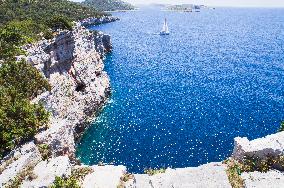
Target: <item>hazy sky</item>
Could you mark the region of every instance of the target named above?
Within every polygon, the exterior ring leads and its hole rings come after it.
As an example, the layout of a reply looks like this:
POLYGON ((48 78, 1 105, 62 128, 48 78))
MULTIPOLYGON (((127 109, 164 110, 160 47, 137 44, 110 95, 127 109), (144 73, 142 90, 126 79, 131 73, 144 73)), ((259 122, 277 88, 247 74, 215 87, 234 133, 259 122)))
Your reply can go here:
MULTIPOLYGON (((213 6, 228 6, 247 7, 284 7, 284 0, 123 0, 134 4, 144 4, 157 3, 176 4, 186 3, 189 4, 201 4, 213 6)), ((72 0, 79 2, 83 0, 72 0)))

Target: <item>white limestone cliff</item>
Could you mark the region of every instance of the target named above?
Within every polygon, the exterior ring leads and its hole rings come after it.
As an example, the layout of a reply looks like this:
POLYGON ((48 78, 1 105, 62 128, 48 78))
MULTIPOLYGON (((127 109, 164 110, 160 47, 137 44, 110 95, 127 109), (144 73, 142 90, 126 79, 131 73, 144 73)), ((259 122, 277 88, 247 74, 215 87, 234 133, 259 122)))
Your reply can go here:
POLYGON ((232 156, 235 159, 240 161, 244 159, 245 157, 246 156, 251 157, 253 156, 261 158, 259 159, 264 159, 268 156, 276 156, 283 155, 284 153, 284 132, 280 132, 275 134, 274 134, 261 138, 250 141, 246 138, 241 138, 239 137, 235 138, 234 148, 232 156))
POLYGON ((47 144, 51 147, 54 156, 58 156, 65 154, 73 155, 75 151, 74 147, 75 143, 74 139, 80 135, 85 129, 86 121, 103 106, 110 94, 110 87, 109 78, 106 72, 104 72, 104 65, 100 53, 96 51, 96 46, 106 46, 106 51, 110 51, 111 44, 106 44, 109 40, 101 44, 96 44, 96 36, 79 24, 71 31, 61 31, 58 36, 51 41, 42 41, 37 44, 26 46, 25 49, 28 52, 26 57, 27 61, 35 66, 48 80, 52 87, 51 91, 44 93, 32 101, 36 103, 41 102, 48 111, 52 113, 50 128, 46 131, 42 132, 35 136, 36 143, 47 144))

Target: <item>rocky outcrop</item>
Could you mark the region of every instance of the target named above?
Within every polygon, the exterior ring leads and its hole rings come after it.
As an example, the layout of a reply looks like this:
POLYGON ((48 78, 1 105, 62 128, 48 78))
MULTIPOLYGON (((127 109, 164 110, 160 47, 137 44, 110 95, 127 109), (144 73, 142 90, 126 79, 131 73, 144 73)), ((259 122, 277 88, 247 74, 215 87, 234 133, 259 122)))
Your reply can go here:
POLYGON ((41 158, 41 154, 39 153, 38 149, 34 143, 30 142, 15 150, 8 156, 7 156, 1 161, 0 172, 0 187, 3 187, 11 182, 17 175, 26 170, 30 168, 33 168, 36 164, 42 160, 41 158))
POLYGON ((126 183, 125 187, 130 188, 184 188, 194 188, 198 187, 203 188, 230 188, 231 186, 225 172, 225 166, 220 163, 211 163, 197 167, 195 167, 172 169, 167 169, 165 173, 158 174, 151 176, 144 174, 135 174, 133 180, 126 183))
POLYGON ((82 26, 88 27, 90 26, 103 24, 117 21, 120 19, 118 17, 108 16, 103 16, 100 18, 95 18, 97 17, 89 18, 85 19, 81 21, 82 26))
POLYGON ((257 157, 261 159, 264 159, 269 156, 271 157, 276 156, 283 155, 284 153, 284 132, 281 132, 274 134, 266 136, 267 137, 257 139, 250 141, 246 138, 241 138, 239 137, 235 138, 234 150, 233 151, 232 157, 237 160, 241 161, 242 160, 246 157, 257 157))
POLYGON ((52 150, 53 156, 58 156, 65 154, 73 155, 75 151, 75 144, 74 137, 78 138, 81 133, 86 129, 86 122, 93 114, 99 110, 106 101, 110 94, 110 85, 108 75, 103 71, 104 65, 101 56, 106 52, 111 51, 110 36, 100 33, 102 40, 97 40, 97 36, 87 30, 79 24, 71 31, 61 31, 56 38, 51 41, 42 41, 37 44, 31 45, 25 47, 27 54, 26 58, 28 62, 35 66, 49 81, 52 87, 52 91, 44 93, 32 101, 36 103, 42 103, 48 111, 52 113, 51 124, 49 129, 36 135, 36 143, 44 144, 48 144, 52 150), (96 50, 98 45, 102 49, 101 54, 96 50))
POLYGON ((97 52, 99 52, 102 56, 111 51, 112 50, 111 39, 110 35, 107 35, 102 32, 96 32, 95 35, 95 44, 97 52))
POLYGON ((126 167, 124 166, 119 165, 119 166, 108 165, 104 166, 98 166, 96 165, 91 167, 94 171, 94 172, 86 176, 83 182, 83 188, 115 188, 119 185, 120 181, 120 179, 126 171, 126 167))
POLYGON ((265 173, 257 172, 246 172, 241 175, 241 176, 244 181, 244 187, 247 188, 278 188, 283 187, 284 183, 284 173, 276 170, 272 170, 265 173))
POLYGON ((75 153, 75 146, 74 133, 73 124, 69 121, 63 120, 51 123, 51 127, 46 131, 40 133, 35 136, 35 140, 39 143, 43 144, 43 143, 48 145, 51 150, 52 151, 53 151, 54 156, 58 156, 67 154, 71 154, 75 153))
POLYGON ((31 180, 26 180, 22 183, 21 187, 23 188, 40 187, 47 187, 53 184, 54 181, 56 176, 60 177, 64 176, 65 177, 71 175, 71 165, 68 156, 62 156, 55 158, 51 159, 48 161, 43 161, 37 164, 33 170, 32 172, 35 179, 31 180))

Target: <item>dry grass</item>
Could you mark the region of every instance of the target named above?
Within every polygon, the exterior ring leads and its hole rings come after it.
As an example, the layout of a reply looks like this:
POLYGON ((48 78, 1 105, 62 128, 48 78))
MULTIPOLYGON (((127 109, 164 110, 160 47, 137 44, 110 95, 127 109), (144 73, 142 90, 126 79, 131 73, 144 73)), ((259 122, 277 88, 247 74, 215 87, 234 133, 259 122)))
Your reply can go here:
POLYGON ((241 177, 241 164, 234 160, 227 160, 224 162, 227 166, 226 173, 228 177, 230 183, 232 187, 233 188, 244 188, 244 182, 242 178, 241 177))
POLYGON ((84 168, 79 168, 73 169, 71 173, 71 177, 72 177, 77 180, 81 181, 82 180, 89 174, 94 172, 94 170, 92 168, 88 167, 82 167, 84 168))
POLYGON ((155 174, 165 173, 166 169, 164 168, 156 169, 155 167, 154 169, 148 168, 150 169, 146 169, 145 168, 144 173, 149 175, 150 176, 157 175, 155 174))
POLYGON ((14 156, 12 157, 4 162, 2 162, 4 163, 0 165, 0 174, 2 174, 5 169, 11 164, 15 161, 19 159, 20 156, 15 156, 17 157, 14 156))
POLYGON ((37 177, 33 172, 33 167, 29 167, 27 168, 22 171, 11 181, 6 185, 5 184, 5 188, 20 188, 23 181, 26 179, 30 181, 32 181, 32 180, 37 178, 37 177))
POLYGON ((124 186, 126 182, 127 182, 132 179, 134 179, 134 175, 129 173, 124 173, 126 174, 122 174, 124 175, 120 178, 120 182, 118 186, 116 187, 119 188, 123 188, 126 186, 124 186))
POLYGON ((241 173, 246 172, 252 172, 256 171, 264 173, 270 171, 268 170, 274 169, 283 170, 284 168, 284 156, 271 156, 269 155, 263 158, 260 158, 256 156, 245 156, 243 160, 241 161, 237 161, 233 159, 229 159, 223 162, 227 165, 227 169, 226 172, 229 180, 233 188, 243 188, 244 186, 244 182, 241 177, 241 173))

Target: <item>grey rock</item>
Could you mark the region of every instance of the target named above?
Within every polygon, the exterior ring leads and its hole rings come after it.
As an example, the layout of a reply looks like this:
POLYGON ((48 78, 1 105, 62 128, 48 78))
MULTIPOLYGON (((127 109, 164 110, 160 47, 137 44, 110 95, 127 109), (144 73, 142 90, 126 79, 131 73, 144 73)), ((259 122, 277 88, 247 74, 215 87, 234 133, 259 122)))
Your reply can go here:
POLYGON ((49 161, 43 161, 37 164, 34 169, 33 173, 36 177, 37 178, 31 181, 27 180, 22 183, 21 187, 24 188, 38 188, 47 187, 53 184, 54 181, 56 176, 61 177, 66 177, 71 175, 71 165, 68 156, 61 156, 59 157, 50 159, 49 161))
POLYGON ((102 32, 96 32, 95 35, 95 42, 96 50, 100 53, 102 57, 107 53, 112 51, 112 44, 110 35, 105 34, 102 32))
POLYGON ((125 187, 130 188, 230 188, 231 186, 228 179, 225 171, 225 167, 220 163, 211 163, 197 167, 182 168, 172 169, 167 169, 165 173, 158 174, 151 176, 138 174, 134 174, 135 180, 129 183, 126 183, 125 187))
POLYGON ((241 175, 242 179, 244 180, 244 184, 245 188, 280 188, 284 186, 284 173, 276 170, 272 170, 265 173, 257 172, 246 172, 241 175))
POLYGON ((105 166, 92 166, 94 172, 86 176, 83 182, 83 188, 116 188, 120 183, 120 179, 126 171, 126 167, 119 165, 120 166, 107 165, 105 166))
POLYGON ((42 160, 39 152, 36 146, 33 142, 30 142, 15 150, 11 152, 11 154, 3 159, 1 162, 1 168, 4 169, 0 175, 0 187, 2 187, 10 181, 12 180, 19 174, 26 169, 31 168, 33 168, 38 162, 42 160))
POLYGON ((284 132, 281 132, 274 134, 266 136, 267 137, 260 138, 250 141, 246 138, 241 138, 239 137, 235 138, 234 150, 233 151, 232 157, 237 160, 243 160, 245 156, 255 156, 264 159, 269 155, 270 156, 276 156, 283 155, 284 147, 284 132))
POLYGON ((53 151, 53 156, 69 155, 71 158, 75 152, 75 148, 74 133, 72 123, 65 120, 60 120, 62 121, 50 123, 52 126, 46 131, 44 131, 36 135, 35 138, 36 143, 41 144, 46 144, 50 146, 51 151, 53 151))
POLYGON ((94 25, 98 25, 107 23, 114 22, 119 20, 119 18, 111 16, 103 16, 100 18, 93 17, 85 19, 80 22, 82 26, 89 27, 94 25))
MULTIPOLYGON (((51 91, 44 93, 32 101, 35 103, 41 102, 52 115, 51 120, 50 127, 47 131, 39 133, 36 137, 37 143, 45 143, 49 145, 52 150, 53 156, 59 156, 63 154, 74 155, 75 149, 75 138, 77 138, 84 132, 87 127, 87 122, 103 105, 107 100, 110 94, 110 85, 108 75, 103 71, 104 65, 101 57, 102 55, 97 52, 95 44, 95 35, 83 27, 78 24, 72 31, 60 31, 58 35, 53 40, 47 41, 41 41, 36 44, 26 46, 27 55, 25 58, 40 71, 48 80, 52 87, 51 91)), ((111 42, 110 40, 106 42, 111 42)))

